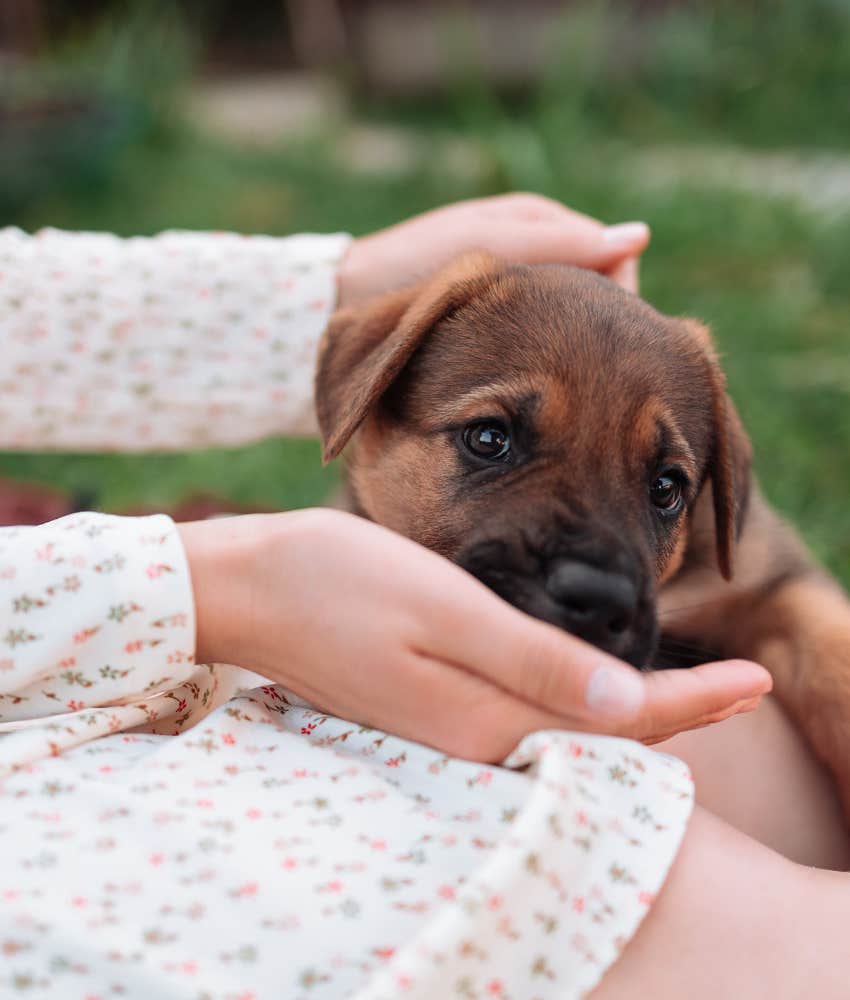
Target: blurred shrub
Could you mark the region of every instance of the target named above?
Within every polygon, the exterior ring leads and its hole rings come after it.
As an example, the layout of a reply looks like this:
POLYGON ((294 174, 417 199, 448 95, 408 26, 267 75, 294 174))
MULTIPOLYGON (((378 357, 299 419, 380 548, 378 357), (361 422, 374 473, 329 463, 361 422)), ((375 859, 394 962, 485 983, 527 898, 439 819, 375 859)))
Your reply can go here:
POLYGON ((71 196, 109 183, 114 158, 131 142, 142 140, 167 141, 172 134, 180 91, 192 72, 194 48, 176 6, 164 3, 144 2, 107 15, 96 26, 79 35, 71 34, 60 46, 5 76, 0 94, 0 216, 11 216, 45 193, 71 196))
POLYGON ((845 0, 717 0, 648 7, 611 0, 581 0, 564 5, 552 31, 537 81, 531 87, 498 94, 486 78, 471 21, 464 22, 463 8, 445 15, 445 76, 441 93, 418 99, 383 99, 370 102, 372 110, 411 113, 420 120, 434 119, 481 127, 510 112, 526 117, 532 108, 542 109, 569 134, 579 125, 612 131, 630 139, 650 142, 688 140, 696 137, 768 146, 807 145, 846 147, 850 144, 850 4, 845 0))

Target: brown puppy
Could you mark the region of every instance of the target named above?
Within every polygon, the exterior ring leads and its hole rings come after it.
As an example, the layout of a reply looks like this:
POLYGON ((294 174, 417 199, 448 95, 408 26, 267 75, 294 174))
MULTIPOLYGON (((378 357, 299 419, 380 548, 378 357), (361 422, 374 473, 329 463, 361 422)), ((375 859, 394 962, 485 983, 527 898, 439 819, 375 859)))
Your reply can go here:
POLYGON ((317 375, 316 398, 326 460, 336 457, 350 440, 349 479, 356 511, 452 558, 521 610, 575 633, 641 668, 691 664, 721 657, 745 656, 764 663, 774 674, 777 692, 835 775, 850 810, 850 603, 837 584, 812 562, 801 543, 762 499, 751 479, 749 443, 732 404, 706 329, 695 321, 667 318, 604 278, 566 266, 507 266, 481 253, 462 258, 425 283, 336 314, 324 336, 317 375))

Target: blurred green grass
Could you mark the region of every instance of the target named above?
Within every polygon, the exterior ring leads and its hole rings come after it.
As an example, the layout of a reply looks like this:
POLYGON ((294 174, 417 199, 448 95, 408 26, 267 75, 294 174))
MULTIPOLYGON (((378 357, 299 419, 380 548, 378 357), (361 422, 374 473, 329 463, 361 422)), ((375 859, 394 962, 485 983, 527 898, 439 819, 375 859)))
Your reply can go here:
MULTIPOLYGON (((763 144, 845 144, 850 53, 831 44, 850 23, 848 15, 836 29, 839 5, 817 0, 833 19, 812 24, 803 4, 791 4, 797 19, 766 27, 768 42, 752 56, 748 91, 728 69, 744 65, 745 20, 719 24, 717 14, 677 12, 656 43, 671 50, 662 69, 643 65, 621 79, 589 57, 563 79, 553 72, 538 93, 517 102, 497 98, 479 81, 463 80, 429 108, 409 104, 359 109, 433 137, 459 132, 477 143, 484 169, 474 176, 450 173, 436 157, 387 175, 364 175, 341 164, 332 136, 268 151, 241 149, 203 137, 175 118, 110 154, 107 168, 96 175, 62 178, 8 211, 6 220, 30 229, 45 225, 136 234, 171 228, 228 229, 279 234, 308 230, 364 233, 445 201, 517 188, 535 190, 609 221, 643 217, 655 233, 642 271, 644 296, 664 311, 697 316, 711 323, 723 354, 731 388, 756 447, 757 468, 768 497, 798 525, 817 554, 850 586, 850 216, 824 217, 792 202, 717 184, 644 185, 632 175, 631 160, 661 137, 681 143, 733 138, 763 144), (831 41, 824 36, 824 24, 833 24, 831 41)), ((211 489, 232 501, 284 508, 322 502, 335 474, 321 468, 315 442, 272 441, 244 449, 155 456, 0 455, 0 473, 94 494, 97 505, 111 510, 142 502, 165 507, 190 492, 211 489)))

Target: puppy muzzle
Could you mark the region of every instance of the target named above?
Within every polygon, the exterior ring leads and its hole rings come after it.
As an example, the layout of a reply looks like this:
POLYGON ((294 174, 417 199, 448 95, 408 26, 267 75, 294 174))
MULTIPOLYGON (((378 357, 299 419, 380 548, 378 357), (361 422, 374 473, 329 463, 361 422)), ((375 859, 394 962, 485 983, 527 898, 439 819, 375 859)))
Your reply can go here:
POLYGON ((504 599, 526 613, 563 629, 641 669, 647 669, 656 650, 658 639, 657 612, 651 578, 638 556, 624 549, 585 545, 539 550, 529 545, 527 537, 515 536, 488 539, 472 543, 455 555, 455 561, 504 599))

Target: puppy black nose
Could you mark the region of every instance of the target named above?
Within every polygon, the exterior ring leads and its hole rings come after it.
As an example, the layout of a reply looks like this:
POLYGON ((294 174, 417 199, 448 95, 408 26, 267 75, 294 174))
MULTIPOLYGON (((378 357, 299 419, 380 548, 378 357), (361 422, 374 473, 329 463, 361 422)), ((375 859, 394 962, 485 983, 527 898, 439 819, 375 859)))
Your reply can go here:
POLYGON ((546 581, 546 592, 560 607, 565 629, 603 648, 615 651, 635 622, 638 602, 637 588, 632 580, 620 573, 608 572, 579 561, 563 560, 553 564, 546 581))

